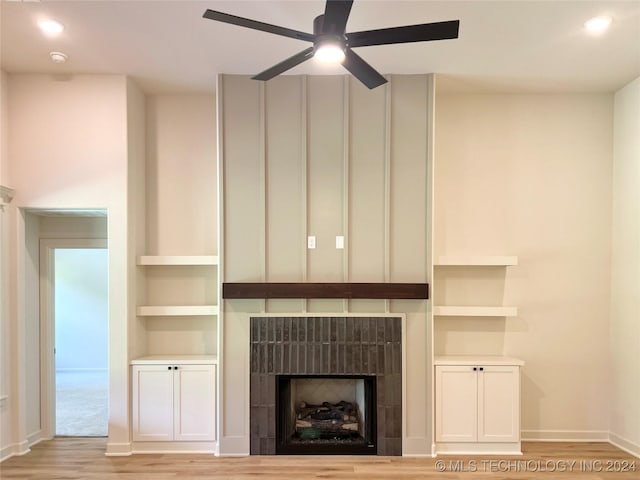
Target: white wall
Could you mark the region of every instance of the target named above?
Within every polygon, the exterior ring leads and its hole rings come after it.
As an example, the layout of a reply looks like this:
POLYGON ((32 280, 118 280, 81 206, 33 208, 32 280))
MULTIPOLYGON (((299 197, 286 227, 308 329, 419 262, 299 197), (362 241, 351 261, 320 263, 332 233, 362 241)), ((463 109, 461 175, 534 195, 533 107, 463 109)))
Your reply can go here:
MULTIPOLYGON (((12 179, 16 193, 15 206, 25 209, 32 208, 56 209, 63 208, 106 208, 108 212, 109 263, 110 393, 109 449, 127 448, 129 442, 127 340, 128 291, 127 286, 127 165, 128 158, 127 131, 127 82, 124 76, 100 76, 84 75, 61 78, 44 75, 10 75, 9 80, 9 151, 12 179)), ((24 216, 20 216, 16 223, 17 244, 14 257, 17 261, 14 276, 17 286, 18 309, 11 321, 20 326, 26 315, 23 306, 26 256, 24 216)), ((31 340, 18 330, 16 362, 31 340)), ((22 385, 24 372, 17 371, 18 383, 22 385)), ((28 435, 27 429, 18 436, 28 435)))
POLYGON ((161 95, 149 97, 147 104, 147 148, 148 158, 146 170, 147 184, 146 196, 147 214, 146 219, 147 255, 217 255, 217 175, 215 97, 211 95, 161 95))
POLYGON ((640 456, 640 281, 640 77, 617 92, 614 98, 613 204, 612 235, 611 304, 611 348, 613 363, 612 396, 610 422, 611 438, 613 442, 640 456))
POLYGON ((434 303, 499 304, 519 306, 518 318, 462 318, 444 317, 435 319, 435 354, 493 354, 519 357, 525 361, 522 385, 522 426, 524 438, 608 439, 608 415, 610 394, 609 333, 609 293, 613 100, 611 95, 470 95, 441 94, 436 98, 435 194, 434 255, 476 254, 485 255, 518 255, 518 267, 448 270, 434 279, 434 303))

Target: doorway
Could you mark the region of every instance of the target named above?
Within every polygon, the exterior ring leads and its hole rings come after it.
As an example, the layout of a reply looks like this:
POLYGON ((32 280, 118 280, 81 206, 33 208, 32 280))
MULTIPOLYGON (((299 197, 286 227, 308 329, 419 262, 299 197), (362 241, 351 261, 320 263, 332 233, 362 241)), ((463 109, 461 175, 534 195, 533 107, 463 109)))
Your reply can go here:
POLYGON ((41 239, 41 305, 43 309, 41 317, 42 367, 41 387, 43 395, 42 412, 43 427, 46 437, 59 436, 107 436, 108 430, 108 253, 106 241, 98 239, 41 239))
POLYGON ((102 248, 55 248, 54 253, 54 274, 55 394, 56 416, 54 433, 58 436, 106 436, 108 420, 108 261, 107 249, 102 248))

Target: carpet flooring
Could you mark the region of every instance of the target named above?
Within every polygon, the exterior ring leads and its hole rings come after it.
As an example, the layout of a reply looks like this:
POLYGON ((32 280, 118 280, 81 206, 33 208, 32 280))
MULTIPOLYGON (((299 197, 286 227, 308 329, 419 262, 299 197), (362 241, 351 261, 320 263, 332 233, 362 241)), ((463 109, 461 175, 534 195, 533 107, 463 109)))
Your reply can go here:
POLYGON ((56 372, 56 436, 106 436, 108 423, 108 371, 94 371, 66 370, 56 372))

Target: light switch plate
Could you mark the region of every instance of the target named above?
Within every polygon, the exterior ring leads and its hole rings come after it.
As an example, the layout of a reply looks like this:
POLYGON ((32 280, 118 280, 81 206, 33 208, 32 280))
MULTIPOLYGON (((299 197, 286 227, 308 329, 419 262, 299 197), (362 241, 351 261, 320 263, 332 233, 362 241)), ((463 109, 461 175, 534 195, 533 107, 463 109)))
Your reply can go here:
POLYGON ((316 237, 314 236, 308 236, 308 240, 307 245, 308 249, 315 249, 316 247, 316 237))
POLYGON ((336 249, 344 249, 344 236, 336 236, 336 249))

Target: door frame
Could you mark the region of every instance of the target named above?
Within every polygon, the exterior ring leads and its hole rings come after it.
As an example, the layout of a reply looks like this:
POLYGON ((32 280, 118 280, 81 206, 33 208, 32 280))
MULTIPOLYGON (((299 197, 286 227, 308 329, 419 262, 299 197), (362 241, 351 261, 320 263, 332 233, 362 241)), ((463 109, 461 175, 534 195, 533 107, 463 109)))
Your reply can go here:
POLYGON ((54 255, 55 249, 103 248, 108 250, 108 244, 107 239, 99 238, 42 238, 39 244, 39 258, 40 336, 40 379, 41 399, 40 406, 42 437, 47 438, 54 438, 56 429, 55 360, 55 307, 54 303, 55 295, 55 268, 54 255))

